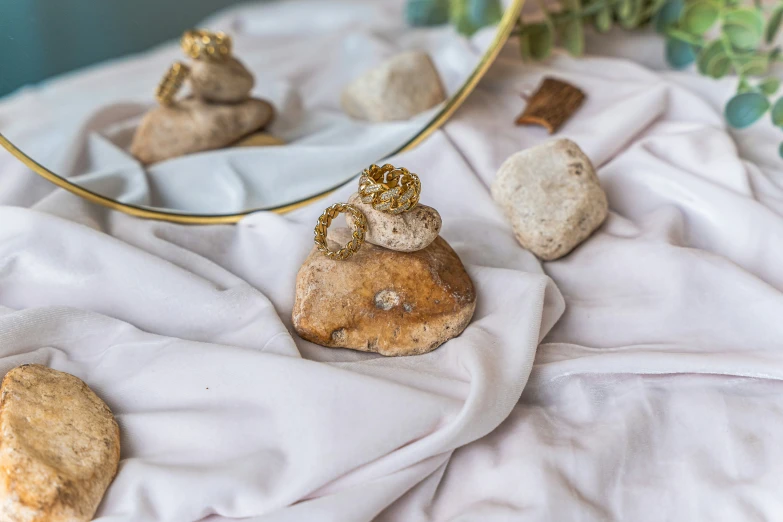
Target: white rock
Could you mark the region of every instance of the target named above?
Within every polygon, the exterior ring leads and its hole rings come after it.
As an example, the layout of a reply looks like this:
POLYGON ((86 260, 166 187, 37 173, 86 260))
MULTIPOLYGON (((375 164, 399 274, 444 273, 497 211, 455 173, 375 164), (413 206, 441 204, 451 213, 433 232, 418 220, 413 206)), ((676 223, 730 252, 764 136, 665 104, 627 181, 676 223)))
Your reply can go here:
POLYGON ((604 221, 608 213, 608 202, 594 169, 589 159, 575 143, 566 139, 558 139, 517 153, 508 158, 499 169, 491 188, 492 195, 510 221, 518 241, 526 248, 544 260, 553 260, 564 256, 592 234, 604 221))
MULTIPOLYGON (((393 250, 404 252, 412 252, 424 249, 432 243, 439 234, 442 223, 440 215, 434 208, 419 204, 411 210, 400 214, 394 215, 373 209, 371 205, 362 202, 359 194, 355 194, 350 197, 348 202, 361 210, 367 220, 368 228, 365 238, 367 242, 393 250)), ((351 227, 355 224, 350 214, 346 214, 348 223, 351 227)))
POLYGON ((376 122, 402 120, 406 120, 443 102, 446 98, 445 91, 438 73, 428 54, 417 51, 399 54, 364 74, 349 84, 342 93, 341 102, 344 112, 355 118, 376 122))

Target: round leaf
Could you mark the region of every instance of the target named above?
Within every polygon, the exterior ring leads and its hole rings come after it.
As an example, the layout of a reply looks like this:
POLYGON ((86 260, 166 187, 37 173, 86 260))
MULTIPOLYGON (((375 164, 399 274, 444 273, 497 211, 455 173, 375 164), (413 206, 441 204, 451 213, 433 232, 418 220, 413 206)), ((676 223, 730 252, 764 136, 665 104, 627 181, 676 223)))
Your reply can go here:
POLYGON ((683 68, 689 65, 695 60, 696 56, 693 46, 685 42, 672 38, 666 40, 666 58, 668 63, 675 68, 683 68))
POLYGON ((660 33, 665 33, 666 29, 674 24, 678 21, 684 6, 684 0, 668 0, 658 11, 655 15, 654 20, 656 31, 660 33))
POLYGON ((779 127, 783 127, 783 96, 777 100, 772 108, 771 117, 773 124, 779 127))
POLYGON ((616 12, 621 26, 627 29, 636 28, 641 22, 643 13, 642 10, 642 0, 621 0, 618 5, 616 12))
POLYGON ((746 92, 735 95, 728 103, 725 109, 725 115, 728 122, 731 126, 739 129, 747 127, 757 121, 770 108, 770 104, 767 98, 763 95, 757 92, 746 92))
POLYGON ((562 29, 561 36, 562 45, 572 56, 581 56, 584 51, 584 33, 582 23, 580 19, 573 19, 565 23, 562 29))
POLYGON ((767 43, 772 43, 774 40, 781 25, 781 21, 783 21, 783 5, 778 5, 771 14, 769 19, 767 23, 766 30, 765 34, 767 43))
POLYGON ((612 23, 612 15, 611 10, 607 7, 598 12, 594 19, 594 25, 597 31, 601 33, 606 33, 611 29, 612 23))
POLYGON ((751 54, 735 56, 735 61, 739 63, 739 70, 742 75, 753 76, 760 76, 766 74, 769 68, 769 59, 767 55, 751 53, 751 54))
POLYGON ((684 11, 681 18, 681 25, 684 30, 696 35, 701 35, 708 31, 717 20, 719 13, 717 8, 712 4, 706 1, 693 3, 687 6, 684 11))
POLYGON ((405 14, 407 22, 413 26, 431 26, 445 24, 449 22, 449 0, 407 0, 405 8, 405 14))
POLYGON ((545 23, 540 23, 527 26, 521 45, 526 48, 522 52, 534 60, 539 61, 546 59, 551 52, 553 41, 553 33, 550 25, 545 23))
POLYGON ((762 14, 758 10, 743 8, 730 11, 724 16, 723 32, 728 38, 734 47, 744 50, 755 49, 761 41, 764 28, 764 22, 762 14))
POLYGON ((503 9, 499 0, 469 0, 468 11, 468 15, 472 23, 476 28, 480 28, 495 24, 501 20, 503 13, 503 9))
POLYGON ((780 86, 780 80, 773 77, 771 77, 766 79, 759 83, 758 87, 761 91, 763 93, 769 96, 775 94, 778 90, 780 86))
POLYGON ((705 75, 716 79, 725 76, 730 71, 731 65, 731 61, 721 40, 716 40, 700 50, 697 63, 699 72, 705 75))

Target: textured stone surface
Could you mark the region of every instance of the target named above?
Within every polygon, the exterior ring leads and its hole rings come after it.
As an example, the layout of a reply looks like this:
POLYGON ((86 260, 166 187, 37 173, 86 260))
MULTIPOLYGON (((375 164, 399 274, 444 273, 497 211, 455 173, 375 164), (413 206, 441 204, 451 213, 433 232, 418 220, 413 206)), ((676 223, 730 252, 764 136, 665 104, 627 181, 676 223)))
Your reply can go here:
POLYGON ((375 122, 405 120, 437 105, 447 99, 438 73, 430 57, 425 53, 417 51, 400 54, 390 59, 351 82, 342 92, 341 103, 344 111, 352 117, 375 122))
POLYGON ((39 365, 24 365, 7 372, 0 388, 0 520, 7 522, 84 522, 92 519, 106 489, 116 473, 120 456, 119 428, 109 408, 77 377, 39 365))
MULTIPOLYGON (((419 204, 410 211, 395 215, 375 210, 372 205, 363 203, 359 195, 355 194, 349 198, 348 202, 358 207, 366 217, 368 225, 366 240, 376 245, 403 252, 411 252, 423 249, 433 242, 440 232, 442 221, 440 215, 434 208, 419 204)), ((346 214, 348 225, 352 227, 354 223, 350 214, 346 214)))
POLYGON ((231 144, 248 134, 258 130, 271 122, 274 116, 274 109, 269 103, 256 99, 250 99, 237 104, 223 105, 208 104, 196 98, 189 98, 169 107, 157 107, 146 114, 135 133, 131 147, 131 153, 145 165, 193 153, 220 148, 231 144))
POLYGON ((608 213, 608 203, 590 160, 575 143, 566 139, 558 139, 517 153, 508 158, 499 169, 491 188, 493 198, 500 206, 509 220, 519 242, 543 260, 554 260, 567 254, 602 224, 608 213))
MULTIPOLYGON (((301 337, 324 346, 336 348, 341 347, 393 356, 422 354, 433 350, 465 329, 475 311, 476 297, 474 287, 459 258, 446 241, 439 237, 425 249, 410 253, 398 252, 366 243, 355 255, 344 261, 330 260, 314 248, 297 275, 295 302, 292 315, 294 328, 301 337)), ((336 248, 350 239, 350 229, 330 229, 330 248, 336 248)))
POLYGON ((196 60, 192 62, 190 74, 188 78, 193 94, 198 97, 208 101, 220 103, 234 103, 247 100, 254 85, 254 78, 244 65, 234 57, 224 62, 217 62, 205 60, 196 60))

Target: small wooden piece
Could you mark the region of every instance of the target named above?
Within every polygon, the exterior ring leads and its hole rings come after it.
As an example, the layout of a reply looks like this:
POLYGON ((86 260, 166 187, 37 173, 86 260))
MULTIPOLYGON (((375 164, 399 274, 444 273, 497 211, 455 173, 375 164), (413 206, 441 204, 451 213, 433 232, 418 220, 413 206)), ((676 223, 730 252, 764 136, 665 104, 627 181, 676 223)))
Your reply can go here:
POLYGON ((552 78, 545 78, 537 90, 530 99, 524 111, 516 120, 516 125, 531 124, 541 125, 546 128, 550 135, 555 132, 581 107, 585 97, 584 93, 577 88, 563 81, 552 78))

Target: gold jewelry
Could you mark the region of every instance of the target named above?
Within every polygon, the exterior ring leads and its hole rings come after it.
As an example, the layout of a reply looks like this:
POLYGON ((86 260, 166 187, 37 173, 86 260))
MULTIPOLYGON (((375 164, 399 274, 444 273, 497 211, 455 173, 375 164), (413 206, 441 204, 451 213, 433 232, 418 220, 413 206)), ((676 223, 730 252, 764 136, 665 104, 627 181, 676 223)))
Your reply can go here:
POLYGON ((232 50, 232 38, 223 32, 212 32, 201 29, 193 29, 185 32, 181 40, 181 47, 185 54, 194 59, 204 59, 214 61, 225 61, 231 56, 232 50))
POLYGON ((371 165, 368 169, 364 170, 359 180, 359 192, 362 202, 371 204, 374 209, 393 214, 397 214, 411 210, 419 203, 421 184, 418 176, 404 168, 397 168, 389 164, 381 166, 371 165))
POLYGON ((190 71, 186 65, 180 62, 175 62, 168 70, 159 84, 156 90, 156 98, 159 103, 164 106, 171 106, 174 102, 174 98, 182 86, 190 71))
POLYGON ((318 250, 331 259, 344 260, 356 253, 364 242, 367 229, 367 222, 365 217, 361 211, 353 205, 337 203, 327 208, 319 218, 314 231, 315 236, 314 241, 318 250), (354 224, 354 229, 352 235, 352 240, 339 250, 335 251, 329 250, 327 243, 327 231, 333 219, 343 212, 350 213, 353 218, 354 224))

